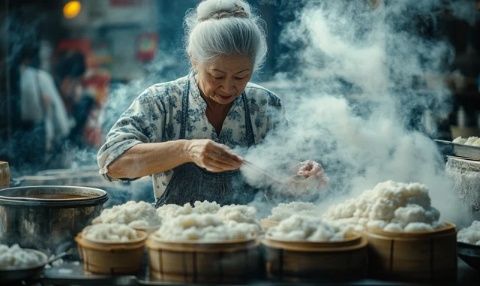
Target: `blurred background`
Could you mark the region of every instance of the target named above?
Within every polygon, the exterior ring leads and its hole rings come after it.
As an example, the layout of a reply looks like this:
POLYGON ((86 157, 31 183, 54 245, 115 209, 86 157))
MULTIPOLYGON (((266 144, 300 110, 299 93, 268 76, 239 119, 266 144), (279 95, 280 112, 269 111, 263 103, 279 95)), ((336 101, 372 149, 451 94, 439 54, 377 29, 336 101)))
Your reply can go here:
MULTIPOLYGON (((30 173, 38 169, 67 167, 73 162, 92 159, 87 154, 93 154, 102 142, 102 137, 120 114, 141 91, 153 83, 175 79, 188 73, 189 67, 184 48, 183 18, 188 10, 195 7, 198 1, 191 0, 173 1, 130 0, 68 1, 63 0, 39 1, 12 1, 2 0, 0 10, 1 27, 0 36, 0 148, 0 160, 9 161, 13 170, 30 173), (20 66, 27 61, 29 66, 45 71, 51 75, 65 108, 71 129, 64 138, 54 138, 54 148, 42 156, 31 150, 41 148, 38 143, 21 148, 27 139, 24 134, 32 128, 31 123, 18 117, 22 110, 20 89, 21 77, 20 66), (68 154, 76 156, 72 159, 59 158, 68 154)), ((258 79, 268 80, 280 65, 279 57, 287 51, 287 47, 277 44, 282 23, 293 17, 293 11, 269 1, 252 3, 264 19, 268 28, 270 53, 263 71, 257 75, 258 79)))
MULTIPOLYGON (((122 112, 141 91, 153 83, 172 80, 187 74, 190 68, 184 49, 183 19, 187 11, 199 3, 195 0, 168 1, 164 0, 105 0, 87 1, 51 0, 47 1, 27 0, 0 0, 0 160, 9 161, 14 176, 31 174, 48 169, 74 168, 85 165, 90 166, 95 164, 95 154, 108 130, 122 112), (35 120, 21 115, 23 106, 20 93, 22 84, 28 85, 28 77, 22 80, 23 66, 44 71, 47 75, 41 78, 47 83, 38 83, 39 79, 30 78, 32 92, 44 93, 46 89, 56 89, 60 101, 54 100, 56 105, 63 105, 66 116, 57 113, 53 118, 67 118, 69 130, 64 134, 53 128, 45 147, 42 132, 35 133, 35 120)), ((450 44, 450 57, 442 63, 442 70, 433 75, 420 79, 434 85, 439 82, 447 87, 450 94, 448 116, 435 116, 435 110, 429 110, 427 116, 435 122, 435 132, 429 132, 428 128, 416 126, 417 117, 413 116, 408 119, 410 125, 432 137, 450 140, 457 136, 480 135, 480 23, 477 16, 480 8, 480 1, 471 0, 466 7, 474 17, 456 17, 455 1, 446 1, 444 6, 429 14, 412 14, 410 26, 424 39, 441 39, 450 44)), ((289 1, 259 0, 249 2, 264 20, 268 38, 269 52, 264 68, 255 75, 254 81, 259 82, 281 95, 287 80, 279 80, 281 74, 288 74, 297 70, 301 64, 295 55, 303 41, 285 41, 285 28, 299 18, 299 13, 310 1, 289 1)), ((369 9, 375 10, 382 0, 358 0, 368 4, 369 9)))

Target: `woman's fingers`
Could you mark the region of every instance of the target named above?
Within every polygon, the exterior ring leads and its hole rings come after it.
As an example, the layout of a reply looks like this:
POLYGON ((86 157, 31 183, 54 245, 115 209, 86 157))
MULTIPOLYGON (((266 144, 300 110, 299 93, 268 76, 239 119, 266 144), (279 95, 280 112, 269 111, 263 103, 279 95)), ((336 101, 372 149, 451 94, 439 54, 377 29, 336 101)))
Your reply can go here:
POLYGON ((208 167, 207 170, 214 172, 231 171, 239 168, 237 165, 229 161, 226 161, 221 159, 216 155, 211 155, 207 155, 205 165, 208 167))
POLYGON ((228 146, 221 144, 213 142, 213 143, 210 147, 212 148, 209 151, 220 159, 222 159, 226 161, 229 161, 241 163, 243 161, 241 157, 233 153, 233 152, 228 146))
POLYGON ((228 146, 214 142, 212 142, 214 143, 209 145, 206 151, 207 155, 211 158, 228 165, 236 169, 240 167, 243 162, 243 159, 239 156, 233 153, 228 146))
POLYGON ((234 170, 240 168, 243 162, 243 159, 235 154, 225 145, 217 143, 211 140, 206 139, 204 140, 200 139, 193 142, 191 150, 194 163, 210 171, 214 172, 218 172, 234 170))
POLYGON ((297 187, 301 188, 301 186, 308 188, 313 188, 318 189, 322 188, 327 185, 329 180, 324 171, 322 166, 317 162, 310 160, 306 160, 308 161, 301 162, 297 172, 297 176, 301 176, 303 179, 294 180, 297 187))
POLYGON ((323 169, 320 164, 316 162, 311 160, 308 160, 301 163, 296 175, 303 176, 306 178, 313 176, 322 176, 323 174, 323 169))

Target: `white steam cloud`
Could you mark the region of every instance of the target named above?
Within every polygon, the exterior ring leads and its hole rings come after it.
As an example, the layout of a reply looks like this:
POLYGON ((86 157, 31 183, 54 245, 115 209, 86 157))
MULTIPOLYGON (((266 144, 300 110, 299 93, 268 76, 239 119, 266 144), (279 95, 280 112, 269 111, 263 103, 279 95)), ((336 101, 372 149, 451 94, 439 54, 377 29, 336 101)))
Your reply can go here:
MULTIPOLYGON (((309 1, 298 16, 283 32, 283 38, 287 44, 303 47, 291 56, 297 64, 293 69, 277 74, 277 81, 270 86, 283 98, 289 126, 281 126, 276 134, 271 134, 263 143, 249 150, 245 158, 281 177, 292 176, 290 165, 301 160, 312 159, 321 162, 330 178, 328 193, 335 195, 333 199, 338 199, 338 195, 351 195, 373 187, 378 183, 389 179, 404 182, 421 182, 429 187, 433 205, 441 211, 444 219, 458 221, 464 215, 458 212, 466 206, 451 207, 457 203, 462 204, 455 196, 452 183, 445 173, 443 159, 435 144, 425 133, 435 136, 435 127, 429 117, 446 118, 450 109, 450 95, 442 80, 438 80, 452 59, 453 53, 449 44, 421 31, 423 26, 435 30, 438 12, 446 6, 439 1, 309 1)), ((259 187, 266 180, 245 168, 243 173, 249 182, 259 187)), ((322 195, 322 203, 328 202, 322 195)))

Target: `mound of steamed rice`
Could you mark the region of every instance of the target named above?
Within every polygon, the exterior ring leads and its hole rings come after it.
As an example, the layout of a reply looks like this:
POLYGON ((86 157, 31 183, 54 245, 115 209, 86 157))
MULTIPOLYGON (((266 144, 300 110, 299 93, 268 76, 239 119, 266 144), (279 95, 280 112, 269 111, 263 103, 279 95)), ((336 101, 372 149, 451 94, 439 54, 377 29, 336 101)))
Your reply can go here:
POLYGON ((244 240, 253 239, 257 237, 260 230, 259 226, 256 224, 242 222, 238 222, 233 220, 224 220, 217 215, 211 214, 198 214, 195 213, 186 215, 174 217, 165 221, 159 229, 153 233, 159 240, 174 241, 186 241, 209 242, 217 242, 233 240, 244 240))
POLYGON ((129 201, 124 204, 114 206, 111 208, 103 210, 101 214, 91 222, 94 224, 105 223, 115 223, 127 225, 131 227, 141 228, 152 227, 158 227, 161 223, 161 218, 157 214, 156 209, 150 204, 142 201, 138 202, 133 201, 129 201))
POLYGON ((10 247, 4 244, 0 244, 0 269, 4 270, 11 269, 23 269, 36 267, 41 265, 46 262, 45 257, 41 256, 37 253, 33 252, 23 249, 17 244, 15 244, 10 247))
POLYGON ((346 230, 340 226, 331 224, 317 217, 301 215, 293 215, 279 222, 279 224, 268 229, 266 237, 278 240, 291 241, 308 241, 317 242, 340 241, 345 240, 346 230))
POLYGON ((256 210, 254 207, 245 205, 230 205, 220 206, 217 202, 202 201, 204 202, 196 201, 193 206, 188 203, 184 204, 183 206, 172 204, 163 205, 157 209, 158 216, 164 219, 168 219, 191 214, 210 214, 218 216, 222 221, 233 221, 241 223, 246 223, 257 224, 256 217, 256 210))
POLYGON ((135 240, 140 237, 137 231, 128 225, 115 223, 98 223, 90 226, 84 229, 82 233, 84 238, 92 241, 115 242, 127 242, 135 240))
POLYGON ((460 230, 457 235, 457 239, 458 241, 466 243, 475 245, 480 246, 480 221, 475 221, 468 227, 460 230))
POLYGON ((475 136, 471 136, 467 138, 459 137, 455 138, 452 142, 454 143, 466 145, 473 146, 480 146, 480 138, 475 136))
POLYGON ((393 232, 419 232, 432 231, 444 225, 438 221, 440 214, 438 210, 431 206, 431 201, 428 193, 428 189, 425 185, 418 183, 402 183, 391 181, 387 181, 378 184, 372 189, 364 192, 358 197, 349 199, 342 203, 330 207, 323 215, 324 219, 337 223, 347 225, 353 229, 360 230, 366 227, 371 228, 375 228, 393 232))

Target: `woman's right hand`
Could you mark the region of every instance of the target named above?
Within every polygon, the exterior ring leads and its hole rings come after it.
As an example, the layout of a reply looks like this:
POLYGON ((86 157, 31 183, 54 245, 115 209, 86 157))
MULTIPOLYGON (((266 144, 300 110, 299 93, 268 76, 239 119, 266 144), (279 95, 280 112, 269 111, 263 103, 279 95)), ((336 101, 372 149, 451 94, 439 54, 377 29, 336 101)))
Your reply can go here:
POLYGON ((242 158, 232 152, 232 150, 227 146, 213 141, 209 139, 193 139, 188 142, 186 150, 187 155, 190 161, 210 172, 221 172, 235 170, 240 168, 243 162, 242 158))

